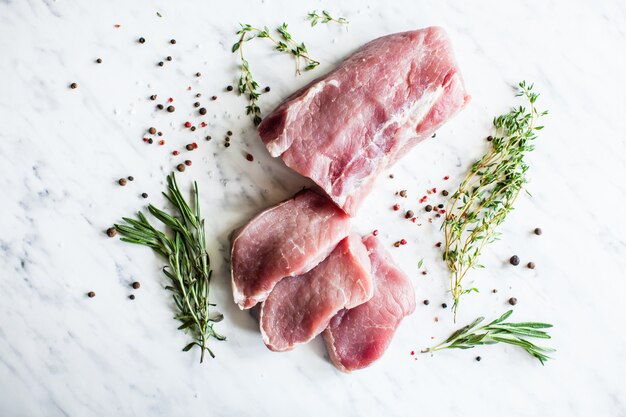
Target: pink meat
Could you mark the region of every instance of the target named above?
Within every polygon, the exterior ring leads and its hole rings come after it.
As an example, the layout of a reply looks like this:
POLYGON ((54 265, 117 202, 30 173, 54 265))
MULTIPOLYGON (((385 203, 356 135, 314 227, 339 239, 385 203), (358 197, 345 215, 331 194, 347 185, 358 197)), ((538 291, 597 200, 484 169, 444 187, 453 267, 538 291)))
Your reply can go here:
POLYGON ((360 48, 337 68, 289 97, 264 119, 259 128, 260 136, 273 157, 281 156, 286 164, 299 173, 312 179, 347 213, 354 215, 372 187, 379 173, 394 163, 419 142, 431 136, 435 130, 465 106, 469 99, 453 55, 452 47, 444 30, 436 26, 424 29, 385 36, 372 41, 360 48))
POLYGON ((363 368, 368 366, 383 355, 402 319, 413 312, 415 308, 415 297, 413 288, 407 276, 393 264, 392 260, 380 242, 373 236, 364 238, 364 243, 368 250, 372 267, 372 271, 375 287, 375 291, 371 300, 355 308, 341 310, 337 315, 333 317, 327 329, 323 333, 325 342, 332 362, 339 369, 345 372, 363 368))
POLYGON ((353 308, 371 299, 374 290, 371 272, 371 266, 367 251, 359 236, 353 234, 341 241, 330 255, 314 269, 302 275, 286 278, 279 282, 262 305, 260 313, 260 327, 264 341, 268 348, 274 351, 284 351, 293 349, 296 345, 306 343, 322 332, 328 325, 332 317, 343 308, 353 308))
POLYGON ((285 277, 299 275, 309 271, 325 258, 350 231, 349 217, 327 198, 312 191, 308 190, 296 194, 293 198, 263 212, 256 216, 238 232, 232 243, 231 260, 231 273, 233 296, 235 301, 241 309, 247 309, 264 300, 279 281, 285 277))

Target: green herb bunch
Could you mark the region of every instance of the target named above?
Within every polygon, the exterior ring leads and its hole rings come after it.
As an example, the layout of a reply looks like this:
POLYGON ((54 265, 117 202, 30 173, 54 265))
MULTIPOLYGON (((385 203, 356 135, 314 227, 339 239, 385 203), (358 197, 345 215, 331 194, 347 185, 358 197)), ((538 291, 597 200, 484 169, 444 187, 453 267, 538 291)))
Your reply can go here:
POLYGON ((484 326, 477 327, 484 319, 484 317, 479 317, 470 324, 459 329, 443 342, 431 348, 425 350, 422 352, 432 352, 445 349, 469 349, 477 346, 504 343, 517 346, 522 348, 528 353, 540 361, 542 365, 550 358, 547 354, 555 351, 555 349, 538 346, 528 340, 528 338, 551 339, 550 335, 545 331, 540 329, 545 329, 553 327, 551 324, 535 322, 508 323, 504 321, 514 312, 510 310, 497 319, 484 326))
POLYGON ((477 289, 463 287, 461 283, 470 269, 483 266, 476 262, 484 246, 498 238, 496 229, 505 219, 523 187, 527 182, 528 166, 525 161, 526 154, 534 149, 534 142, 537 137, 536 132, 544 127, 535 125, 539 118, 548 113, 536 110, 535 103, 539 95, 532 91, 533 85, 523 81, 519 83, 520 92, 516 95, 525 98, 528 102, 528 107, 521 106, 512 108, 509 112, 493 119, 495 132, 491 140, 491 149, 478 161, 474 163, 456 191, 452 195, 446 207, 446 216, 442 225, 445 237, 445 246, 443 258, 450 270, 450 288, 454 301, 453 309, 455 318, 458 311, 461 296, 477 289))
POLYGON ((292 55, 295 59, 295 66, 296 74, 300 75, 302 70, 307 71, 311 70, 317 67, 320 63, 309 56, 309 53, 305 44, 296 42, 288 31, 288 25, 285 22, 276 28, 278 36, 274 37, 266 25, 262 29, 246 24, 241 24, 241 29, 237 31, 238 39, 233 45, 231 49, 232 53, 239 51, 241 62, 241 72, 238 83, 238 90, 240 94, 247 95, 249 103, 246 107, 246 114, 251 115, 255 126, 258 126, 262 121, 260 108, 257 103, 260 96, 258 89, 259 86, 253 77, 248 60, 244 57, 244 44, 256 38, 267 39, 273 43, 276 51, 292 55))
POLYGON ((326 10, 323 10, 321 15, 315 10, 308 13, 306 20, 309 20, 311 23, 311 27, 313 27, 320 23, 326 24, 332 22, 345 25, 349 24, 348 20, 342 17, 336 18, 332 17, 330 13, 326 10))
POLYGON ((120 233, 122 241, 143 245, 151 248, 157 253, 167 259, 169 265, 163 268, 163 272, 172 282, 164 288, 172 292, 177 311, 175 318, 183 323, 177 328, 190 333, 194 340, 182 349, 188 351, 197 345, 201 350, 200 363, 204 360, 205 352, 215 356, 208 346, 209 339, 214 338, 221 341, 226 338, 214 330, 214 324, 224 319, 222 314, 209 312, 214 305, 209 302, 209 288, 212 273, 209 256, 206 251, 205 228, 200 212, 197 182, 194 182, 194 211, 181 195, 174 173, 167 177, 168 193, 162 193, 176 209, 175 217, 149 204, 148 212, 168 228, 169 235, 155 228, 141 211, 137 213, 138 220, 130 218, 123 218, 125 224, 116 224, 115 228, 120 233))

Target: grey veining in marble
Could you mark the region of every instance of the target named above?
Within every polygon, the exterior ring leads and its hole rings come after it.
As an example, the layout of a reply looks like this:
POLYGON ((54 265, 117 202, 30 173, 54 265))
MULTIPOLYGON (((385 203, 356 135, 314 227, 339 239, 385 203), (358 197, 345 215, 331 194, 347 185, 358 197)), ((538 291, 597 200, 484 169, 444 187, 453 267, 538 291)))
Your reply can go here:
POLYGON ((0 379, 0 416, 409 416, 626 416, 626 345, 624 305, 626 260, 626 3, 621 0, 481 1, 310 1, 152 1, 0 0, 0 379), (230 52, 238 22, 273 26, 287 20, 295 37, 304 40, 321 67, 295 78, 290 58, 277 55, 261 43, 247 49, 258 81, 273 88, 260 99, 265 111, 373 37, 435 24, 445 27, 452 38, 472 101, 467 109, 393 167, 394 179, 381 177, 354 225, 363 234, 378 228, 396 261, 413 278, 419 308, 403 323, 386 355, 370 368, 346 376, 330 366, 320 338, 289 353, 275 354, 265 348, 253 319, 231 302, 228 272, 228 233, 260 210, 287 197, 308 183, 268 155, 243 112, 245 100, 223 89, 237 80, 237 61, 230 52), (458 327, 440 304, 449 301, 446 270, 434 245, 441 237, 437 224, 429 224, 421 210, 422 226, 409 224, 390 207, 400 200, 404 209, 420 210, 417 200, 427 188, 452 188, 484 149, 492 117, 515 103, 511 86, 521 79, 533 80, 541 93, 540 106, 551 110, 535 152, 530 157, 532 198, 523 196, 502 228, 503 238, 483 252, 484 269, 471 275, 482 293, 467 297, 458 321, 464 324, 478 315, 494 316, 508 309, 507 298, 518 297, 514 318, 554 323, 552 344, 559 350, 545 368, 515 348, 503 346, 411 356, 458 327), (218 325, 229 341, 211 345, 218 357, 199 366, 197 354, 179 352, 187 341, 172 319, 173 306, 160 273, 161 262, 149 250, 106 238, 104 229, 150 202, 161 206, 165 174, 189 155, 194 164, 178 177, 185 188, 193 178, 199 182, 214 266, 213 298, 227 318, 218 325), (330 25, 310 28, 303 18, 310 9, 327 9, 352 21, 347 29, 330 25), (208 126, 192 133, 181 124, 201 120, 192 105, 200 91, 208 126), (151 125, 164 132, 165 146, 147 145, 140 139, 151 125), (171 96, 178 111, 172 114, 154 111, 153 93, 161 103, 171 96), (514 254, 537 263, 537 269, 513 268, 505 261, 514 254), (136 178, 122 189, 115 180, 130 174, 136 178), (232 129, 232 146, 225 150, 222 137, 232 129), (183 145, 197 140, 200 149, 188 153, 183 145), (396 249, 390 245, 403 236, 410 244, 396 249), (410 198, 399 200, 393 192, 407 188, 410 198), (428 274, 422 275, 416 263, 423 257, 428 274), (135 292, 128 285, 136 279, 143 285, 135 292), (539 238, 531 233, 538 225, 545 231, 539 238), (168 55, 174 57, 161 68, 156 65, 168 55), (91 300, 84 295, 91 289, 98 294, 91 300), (254 154, 254 163, 244 159, 247 152, 254 154))

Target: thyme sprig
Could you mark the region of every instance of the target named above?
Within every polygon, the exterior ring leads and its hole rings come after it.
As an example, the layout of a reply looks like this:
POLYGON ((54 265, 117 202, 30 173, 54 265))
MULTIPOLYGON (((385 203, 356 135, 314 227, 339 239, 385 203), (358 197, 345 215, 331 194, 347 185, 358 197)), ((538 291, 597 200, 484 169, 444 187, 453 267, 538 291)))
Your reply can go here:
POLYGON ((309 20, 311 23, 311 27, 313 27, 320 23, 326 24, 330 22, 334 22, 338 24, 348 25, 349 21, 342 17, 336 18, 332 17, 330 13, 326 10, 321 11, 321 15, 317 13, 317 9, 308 13, 306 20, 309 20))
POLYGON ((267 39, 273 43, 276 51, 292 55, 295 59, 295 65, 296 75, 300 75, 302 70, 307 71, 311 70, 317 67, 320 63, 309 56, 309 53, 305 44, 296 42, 288 31, 288 25, 283 23, 275 29, 279 36, 272 36, 271 32, 266 25, 262 29, 246 24, 241 24, 241 29, 235 33, 238 35, 238 41, 233 44, 231 50, 232 53, 239 51, 241 62, 241 72, 238 83, 238 90, 241 95, 247 95, 249 103, 246 107, 246 115, 252 115, 255 126, 258 126, 262 122, 261 114, 261 110, 257 103, 260 96, 258 89, 259 85, 253 78, 249 63, 244 54, 244 44, 256 38, 262 38, 267 39))
POLYGON ((178 311, 174 318, 183 323, 177 329, 190 333, 194 340, 182 349, 187 352, 196 345, 201 349, 201 364, 207 351, 213 358, 215 355, 207 345, 210 338, 214 338, 221 341, 226 338, 214 330, 213 324, 224 319, 222 314, 210 312, 210 308, 216 305, 209 302, 209 286, 212 273, 209 256, 206 251, 205 228, 200 212, 197 182, 194 182, 194 202, 195 210, 192 210, 182 195, 177 184, 175 174, 167 176, 168 193, 162 193, 175 208, 177 212, 175 217, 152 205, 148 205, 148 211, 169 229, 170 236, 154 227, 142 212, 137 213, 138 220, 130 218, 123 218, 125 224, 116 224, 115 228, 121 234, 121 241, 147 246, 168 260, 169 265, 163 267, 163 271, 172 283, 164 288, 171 291, 178 311))
POLYGON ((532 92, 533 86, 523 81, 518 84, 520 91, 516 96, 522 96, 528 100, 528 108, 521 106, 512 108, 508 113, 494 118, 493 123, 495 130, 491 143, 491 149, 478 161, 474 163, 456 191, 452 195, 446 207, 446 216, 442 225, 445 237, 445 246, 443 257, 450 271, 450 288, 454 301, 453 308, 455 321, 461 296, 472 291, 479 291, 475 288, 466 289, 461 285, 469 269, 484 267, 477 262, 484 245, 498 239, 497 228, 505 219, 523 187, 527 182, 526 174, 529 168, 524 159, 526 154, 534 149, 533 141, 537 138, 536 133, 544 126, 536 126, 537 120, 548 112, 539 112, 534 106, 539 94, 532 92))
POLYGON ((479 317, 470 324, 459 329, 443 342, 431 348, 425 350, 422 352, 433 352, 445 349, 469 349, 477 346, 504 343, 517 346, 522 348, 528 353, 539 360, 542 365, 551 357, 546 354, 556 351, 555 349, 539 346, 529 341, 528 338, 551 339, 550 335, 545 331, 540 329, 545 329, 553 327, 551 324, 536 322, 509 323, 504 321, 511 315, 513 311, 509 310, 497 319, 481 327, 477 327, 480 323, 484 321, 484 317, 479 317))

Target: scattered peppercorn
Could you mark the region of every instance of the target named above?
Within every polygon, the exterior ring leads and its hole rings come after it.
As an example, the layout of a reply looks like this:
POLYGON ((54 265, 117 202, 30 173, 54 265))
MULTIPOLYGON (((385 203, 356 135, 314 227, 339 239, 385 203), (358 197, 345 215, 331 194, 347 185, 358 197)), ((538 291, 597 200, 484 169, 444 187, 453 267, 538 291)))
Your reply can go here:
POLYGON ((183 164, 178 164, 177 166, 177 170, 180 172, 184 172, 186 168, 187 167, 183 164))
POLYGON ((226 136, 225 139, 226 142, 230 142, 230 137, 226 136))
POLYGON ((150 127, 148 131, 149 131, 150 134, 156 134, 157 131, 155 127, 150 127))
POLYGON ((271 88, 268 86, 267 85, 264 89, 265 92, 270 92, 271 88))
POLYGON ((156 109, 163 110, 164 106, 162 104, 158 104, 156 107, 158 108, 156 109))
POLYGON ((438 242, 434 245, 439 248, 440 247, 442 246, 442 242, 438 242))
POLYGON ((497 289, 493 289, 492 292, 493 294, 494 292, 494 294, 498 292, 498 290, 497 289))
POLYGON ((164 134, 160 131, 158 131, 157 134, 158 136, 162 136, 164 134))
POLYGON ((187 144, 186 147, 187 150, 190 151, 194 150, 195 149, 193 145, 191 144, 187 144))
POLYGON ((430 303, 431 302, 427 299, 426 298, 423 302, 424 305, 429 305, 430 303))
POLYGON ((233 91, 233 87, 232 85, 228 85, 226 88, 227 91, 233 91))
POLYGON ((171 39, 170 42, 172 44, 176 44, 176 40, 175 39, 171 39))
POLYGON ((186 166, 190 166, 192 165, 192 161, 190 160, 185 160, 184 162, 186 166))
POLYGON ((167 107, 167 111, 171 113, 175 111, 175 107, 171 105, 167 107))
POLYGON ((141 197, 145 199, 146 198, 148 198, 148 194, 144 192, 144 193, 141 194, 141 197))
POLYGON ((118 181, 119 185, 124 186, 127 184, 127 180, 124 178, 120 178, 118 181))
POLYGON ((431 212, 433 208, 431 205, 426 205, 425 207, 425 211, 427 212, 431 212))
POLYGON ((540 228, 535 228, 534 231, 535 235, 542 235, 542 229, 540 228))
POLYGON ((78 83, 73 82, 75 83, 71 83, 70 86, 71 89, 76 89, 78 85, 76 84, 78 83))
POLYGON ((435 138, 436 136, 436 132, 432 134, 434 135, 431 136, 431 138, 435 138))
POLYGON ((490 135, 485 139, 488 141, 492 141, 493 139, 494 138, 490 135))
POLYGON ((422 275, 427 275, 428 273, 425 269, 423 272, 422 270, 422 275))
POLYGON ((377 229, 373 231, 372 234, 374 236, 378 236, 379 232, 377 229))
POLYGON ((139 289, 141 285, 140 282, 136 281, 132 283, 132 288, 137 289, 139 289))
POLYGON ((200 71, 199 73, 198 71, 195 75, 197 76, 195 77, 200 77, 201 75, 200 71))
POLYGON ((134 177, 133 176, 129 176, 126 178, 130 181, 134 181, 134 177))
POLYGON ((199 102, 195 102, 194 105, 195 108, 197 108, 201 105, 200 104, 199 102))
POLYGON ((446 190, 442 190, 441 194, 444 196, 448 196, 449 194, 450 193, 446 190))
POLYGON ((203 107, 199 109, 199 114, 202 115, 206 115, 207 111, 206 108, 203 107))
POLYGON ((405 215, 405 218, 410 219, 410 218, 414 217, 414 212, 412 210, 408 210, 405 215))
POLYGON ((106 230, 106 235, 107 233, 108 237, 115 237, 117 234, 117 230, 113 227, 111 227, 106 230))
POLYGON ((528 263, 527 266, 530 269, 535 269, 535 265, 536 266, 534 262, 532 262, 532 261, 528 263))
POLYGON ((150 144, 154 143, 153 142, 153 139, 151 138, 150 138, 146 141, 150 144))
POLYGON ((389 174, 389 178, 391 179, 395 178, 394 174, 389 174))
POLYGON ((195 125, 194 127, 193 125, 190 129, 191 131, 195 131, 196 129, 195 125))
POLYGON ((164 62, 163 61, 159 61, 158 64, 158 66, 163 67, 164 66, 164 62))
POLYGON ((229 144, 231 143, 227 142, 223 145, 227 148, 231 145, 229 144))
POLYGON ((216 99, 217 101, 217 96, 213 95, 211 98, 211 100, 215 101, 216 99))
POLYGON ((407 195, 407 190, 401 190, 399 193, 399 194, 401 197, 405 197, 406 199, 407 195))
POLYGON ((511 297, 508 301, 509 304, 513 306, 517 304, 517 298, 513 297, 511 297))
POLYGON ((141 37, 138 39, 138 42, 142 44, 145 43, 146 39, 145 41, 145 38, 141 37))
POLYGON ((209 135, 205 137, 206 142, 207 141, 210 141, 212 137, 209 135))
POLYGON ((394 244, 394 247, 399 247, 400 246, 400 242, 398 241, 397 240, 394 244))
POLYGON ((482 358, 480 357, 482 356, 478 356, 474 359, 478 362, 480 362, 482 358))
POLYGON ((97 58, 96 61, 96 63, 100 64, 104 61, 100 58, 97 58))
POLYGON ((246 159, 251 162, 255 159, 254 158, 252 154, 248 153, 246 155, 246 159))
POLYGON ((519 257, 516 254, 509 259, 510 264, 515 266, 519 265, 520 261, 519 257))
POLYGON ((394 211, 398 211, 400 209, 400 205, 398 204, 394 204, 392 207, 392 208, 394 211))
POLYGON ((168 61, 172 61, 172 57, 171 56, 167 56, 166 59, 168 61))
POLYGON ((229 130, 228 132, 227 130, 227 135, 230 136, 232 136, 233 132, 229 130))
POLYGON ((447 304, 446 303, 442 303, 441 306, 441 307, 445 309, 446 307, 447 309, 447 304))
POLYGON ((90 298, 92 298, 96 296, 96 293, 93 291, 91 291, 87 293, 87 296, 90 298))
POLYGON ((135 298, 135 296, 136 295, 133 294, 129 295, 129 299, 132 300, 136 299, 135 298))
POLYGON ((197 98, 201 97, 201 93, 198 93, 194 96, 197 98))
POLYGON ((443 209, 444 208, 444 204, 438 204, 438 206, 437 206, 439 209, 443 209))

